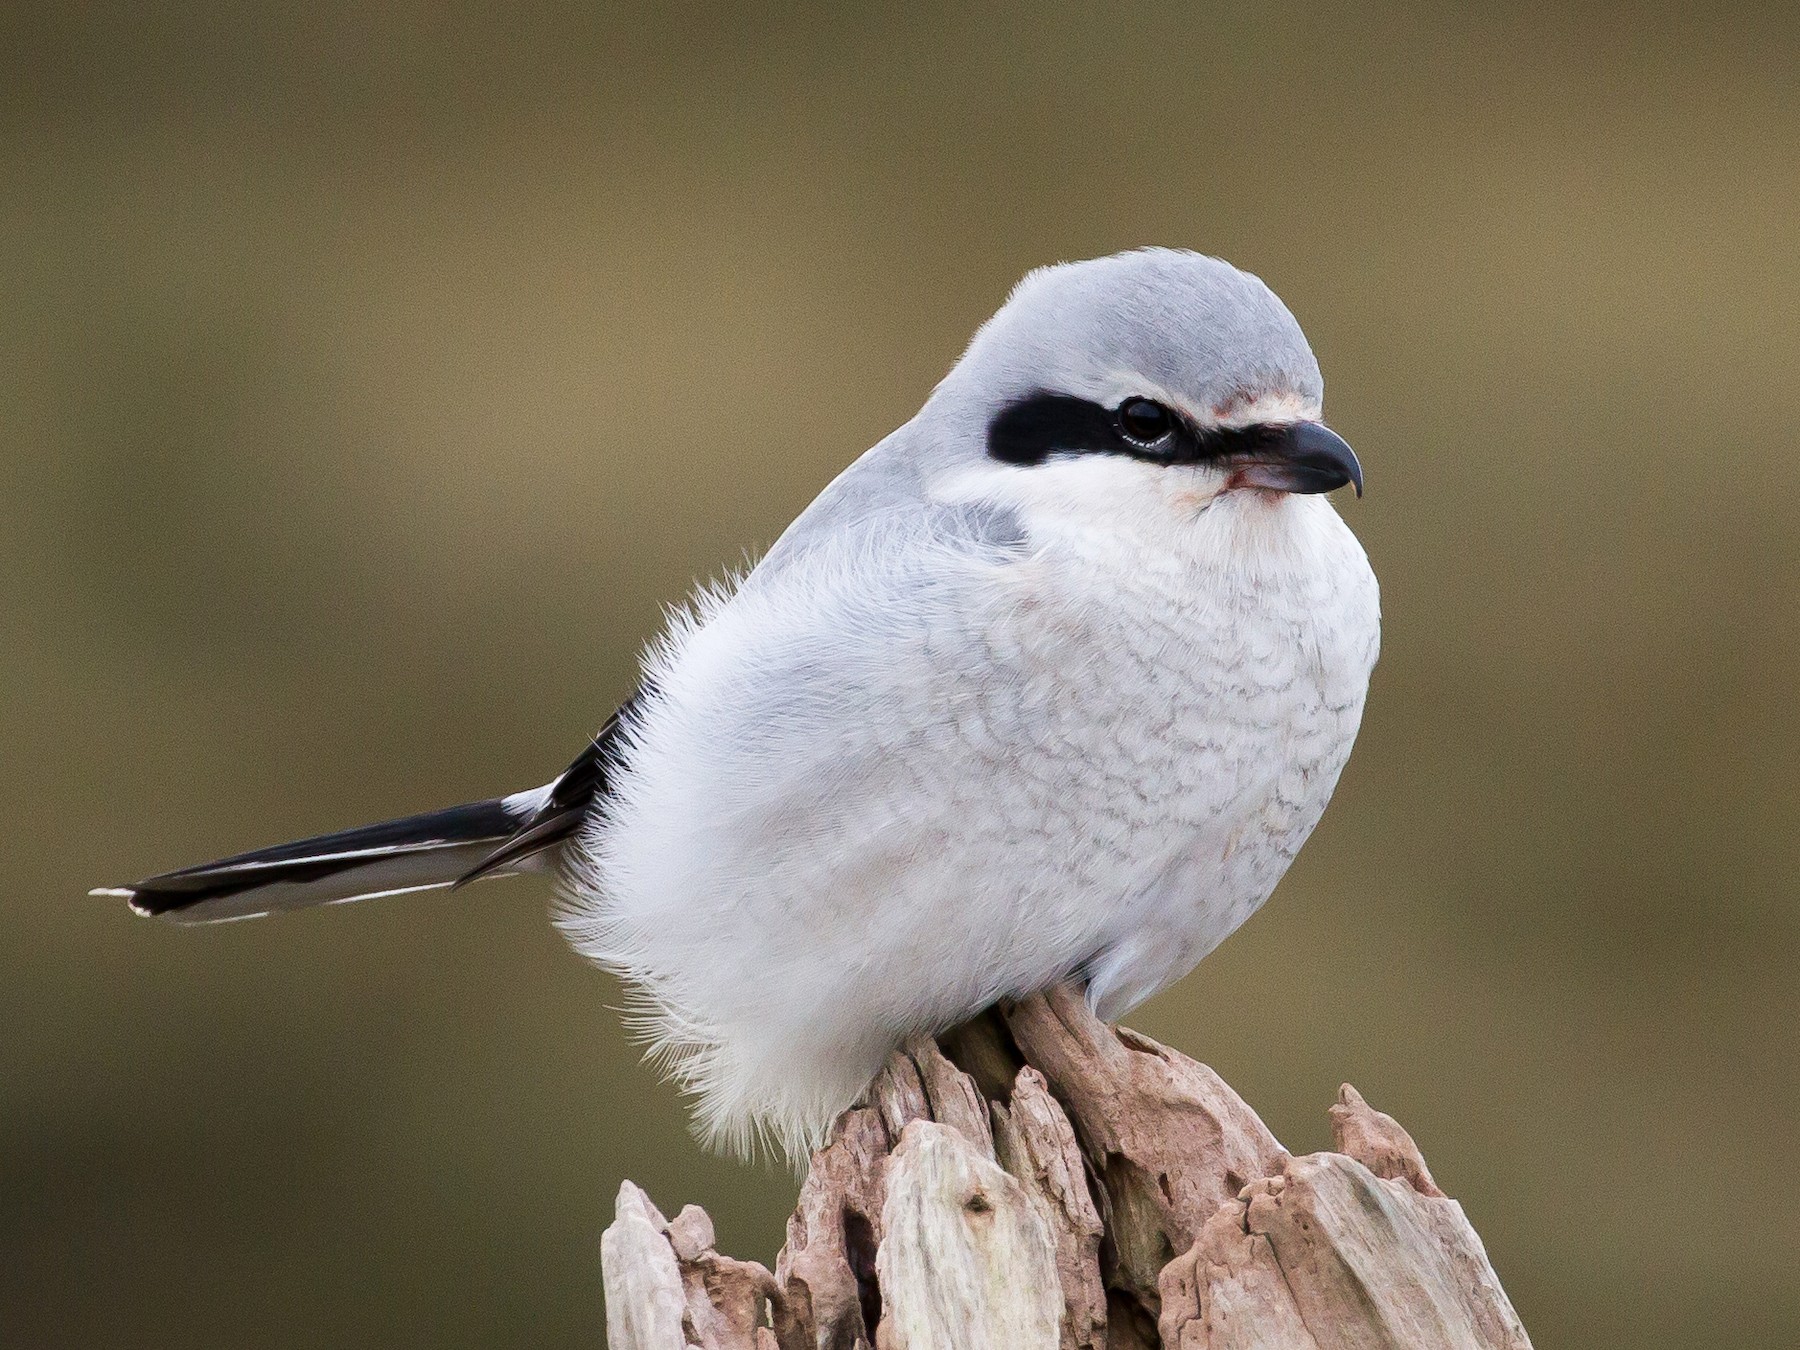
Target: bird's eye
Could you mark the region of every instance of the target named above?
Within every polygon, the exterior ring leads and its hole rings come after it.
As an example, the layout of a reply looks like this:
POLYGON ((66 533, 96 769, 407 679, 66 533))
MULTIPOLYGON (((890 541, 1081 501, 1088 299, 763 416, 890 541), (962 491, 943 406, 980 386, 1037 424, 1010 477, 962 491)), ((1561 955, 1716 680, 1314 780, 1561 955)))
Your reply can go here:
POLYGON ((1170 434, 1174 424, 1172 414, 1159 403, 1146 398, 1134 397, 1121 404, 1117 412, 1119 424, 1126 436, 1136 443, 1147 446, 1157 443, 1170 434))

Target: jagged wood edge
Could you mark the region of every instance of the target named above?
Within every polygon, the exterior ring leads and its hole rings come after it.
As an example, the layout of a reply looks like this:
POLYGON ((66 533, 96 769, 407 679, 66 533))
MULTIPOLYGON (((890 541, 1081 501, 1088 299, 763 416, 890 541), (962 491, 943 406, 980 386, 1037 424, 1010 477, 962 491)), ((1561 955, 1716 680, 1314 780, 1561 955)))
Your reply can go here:
POLYGON ((976 1327, 993 1314, 1015 1330, 998 1344, 1084 1350, 1163 1346, 1309 1350, 1334 1344, 1529 1349, 1529 1342, 1460 1206, 1442 1195, 1407 1132, 1345 1085, 1331 1114, 1336 1153, 1290 1158, 1251 1109, 1213 1071, 1142 1036, 1097 1022, 1077 991, 1059 989, 992 1010, 939 1040, 913 1043, 891 1060, 862 1104, 843 1115, 809 1169, 775 1271, 717 1254, 706 1215, 692 1205, 670 1223, 628 1182, 602 1251, 613 1350, 849 1350, 934 1345, 958 1325, 956 1344, 988 1344, 976 1327), (1043 1340, 1010 1297, 1037 1280, 1056 1284, 1062 1306, 1056 1333, 1043 1340), (939 1258, 952 1249, 977 1270, 997 1259, 1049 1263, 982 1286, 939 1258), (887 1208, 898 1187, 914 1202, 886 1255, 887 1208), (1390 1220, 1372 1232, 1356 1215, 1377 1212, 1390 1220), (666 1309, 683 1309, 675 1341, 666 1309), (645 1240, 659 1234, 674 1265, 645 1240))

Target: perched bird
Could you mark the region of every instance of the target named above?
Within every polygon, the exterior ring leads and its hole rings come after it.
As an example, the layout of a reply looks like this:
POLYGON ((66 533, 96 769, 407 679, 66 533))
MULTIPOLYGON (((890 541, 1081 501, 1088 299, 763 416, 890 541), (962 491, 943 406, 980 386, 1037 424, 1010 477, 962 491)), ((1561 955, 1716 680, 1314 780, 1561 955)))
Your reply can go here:
POLYGON ((763 1140, 796 1155, 817 1143, 905 1037, 944 1030, 999 999, 1075 978, 1103 1017, 1116 1017, 1187 972, 1263 903, 1320 817, 1352 749, 1379 643, 1378 587, 1362 548, 1323 494, 1363 480, 1351 447, 1321 423, 1322 375, 1296 319, 1263 282, 1211 256, 1152 248, 1029 274, 912 419, 849 465, 744 577, 704 592, 647 654, 641 686, 560 777, 530 791, 240 855, 115 889, 141 914, 198 923, 542 870, 557 878, 561 926, 578 951, 627 980, 650 1052, 695 1100, 698 1132, 711 1144, 747 1152, 763 1140))

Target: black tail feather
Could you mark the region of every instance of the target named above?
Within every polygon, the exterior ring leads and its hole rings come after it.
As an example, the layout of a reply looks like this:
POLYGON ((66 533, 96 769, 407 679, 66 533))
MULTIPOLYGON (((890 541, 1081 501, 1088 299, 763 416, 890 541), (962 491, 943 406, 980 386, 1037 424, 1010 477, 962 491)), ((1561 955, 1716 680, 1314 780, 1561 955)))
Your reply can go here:
POLYGON ((93 894, 126 898, 135 912, 185 922, 211 922, 416 890, 460 886, 486 876, 551 866, 562 844, 577 832, 606 791, 608 772, 615 766, 622 732, 640 693, 620 706, 563 774, 543 788, 300 840, 154 876, 132 886, 97 889, 93 894))
POLYGON ((628 721, 644 692, 640 691, 614 711, 585 748, 551 785, 544 800, 519 826, 516 832, 455 881, 453 889, 506 869, 562 843, 577 833, 606 792, 609 772, 616 766, 628 721))
POLYGON ((123 895, 138 914, 207 921, 336 902, 383 893, 451 885, 479 859, 514 835, 530 813, 531 805, 508 807, 509 798, 496 798, 309 838, 153 876, 132 886, 96 892, 123 895))

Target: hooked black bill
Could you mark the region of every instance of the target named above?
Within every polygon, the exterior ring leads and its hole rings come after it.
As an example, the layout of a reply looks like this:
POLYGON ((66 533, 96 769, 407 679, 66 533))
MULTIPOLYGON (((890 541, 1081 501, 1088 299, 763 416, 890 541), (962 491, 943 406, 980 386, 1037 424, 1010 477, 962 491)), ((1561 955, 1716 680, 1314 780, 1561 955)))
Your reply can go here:
POLYGON ((1359 498, 1364 494, 1361 466, 1348 443, 1320 422, 1301 422, 1245 428, 1258 434, 1255 446, 1223 456, 1223 464, 1233 469, 1232 484, 1259 487, 1297 494, 1325 493, 1350 484, 1359 498))
POLYGON ((1012 403, 995 415, 988 428, 988 452, 992 458, 1008 464, 1037 465, 1054 457, 1090 454, 1115 454, 1162 464, 1212 463, 1233 471, 1233 484, 1301 494, 1328 492, 1349 484, 1362 496, 1362 469, 1348 443, 1319 422, 1261 423, 1237 428, 1198 427, 1150 400, 1134 397, 1113 408, 1071 395, 1040 391, 1012 403), (1148 415, 1150 408, 1163 415, 1161 419, 1148 415))

